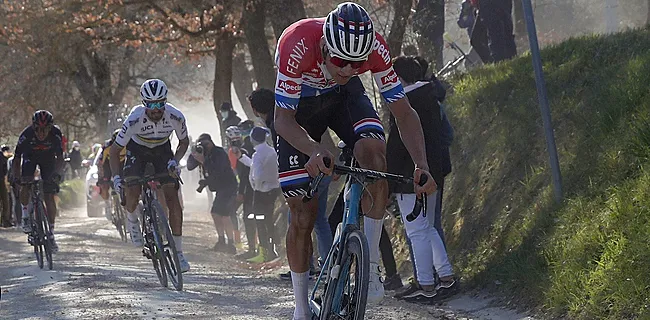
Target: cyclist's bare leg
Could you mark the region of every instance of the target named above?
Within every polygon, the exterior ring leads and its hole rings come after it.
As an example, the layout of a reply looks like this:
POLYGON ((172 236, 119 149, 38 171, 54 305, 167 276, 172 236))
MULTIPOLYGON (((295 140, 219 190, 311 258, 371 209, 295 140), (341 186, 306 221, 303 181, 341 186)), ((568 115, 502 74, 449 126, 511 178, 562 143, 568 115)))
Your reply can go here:
POLYGON ((126 186, 125 191, 126 204, 125 207, 127 211, 127 213, 133 213, 136 211, 138 204, 141 192, 141 186, 139 185, 135 185, 133 186, 126 186))
POLYGON ((312 255, 313 248, 311 236, 317 214, 318 206, 318 197, 316 196, 307 203, 303 203, 301 197, 296 197, 288 198, 287 201, 291 211, 291 217, 286 239, 287 253, 289 263, 291 271, 298 273, 303 273, 309 271, 309 260, 312 255))
POLYGON ((157 198, 162 206, 165 212, 166 218, 167 216, 169 220, 169 210, 165 196, 163 191, 162 188, 160 188, 156 190, 156 194, 157 198))
MULTIPOLYGON (((354 155, 360 166, 365 169, 380 171, 386 171, 386 149, 385 142, 381 140, 368 138, 358 140, 354 148, 354 155)), ((367 190, 371 196, 365 193, 362 199, 362 207, 364 214, 368 217, 375 219, 383 219, 388 198, 388 183, 384 180, 379 180, 367 186, 367 190)))
POLYGON ((171 183, 162 186, 165 201, 169 210, 169 221, 173 236, 181 236, 182 232, 183 214, 175 184, 171 183))
POLYGON ((105 199, 105 201, 109 199, 109 186, 106 184, 102 184, 100 187, 100 196, 101 196, 104 201, 105 199))
POLYGON ((44 196, 45 203, 47 215, 47 219, 51 227, 52 229, 53 227, 55 222, 55 218, 57 214, 57 208, 53 193, 45 193, 44 196))
MULTIPOLYGON (((388 184, 386 180, 380 180, 366 186, 369 193, 365 193, 362 198, 362 209, 365 215, 364 219, 363 230, 368 242, 370 269, 370 275, 368 291, 368 303, 372 304, 377 303, 384 297, 384 289, 380 278, 379 263, 380 253, 379 246, 383 224, 383 219, 388 198, 388 184)), ((354 150, 355 159, 357 160, 362 168, 379 171, 386 171, 386 146, 383 140, 364 138, 356 142, 354 150)))
POLYGON ((20 190, 20 201, 23 207, 27 206, 29 201, 31 190, 31 186, 29 185, 21 185, 20 190))
POLYGON ((313 247, 311 235, 317 215, 318 207, 318 196, 306 203, 302 203, 302 197, 296 197, 288 198, 287 201, 291 211, 291 217, 286 239, 287 253, 290 267, 295 300, 294 319, 310 318, 310 314, 308 301, 309 269, 309 260, 313 253, 313 247))

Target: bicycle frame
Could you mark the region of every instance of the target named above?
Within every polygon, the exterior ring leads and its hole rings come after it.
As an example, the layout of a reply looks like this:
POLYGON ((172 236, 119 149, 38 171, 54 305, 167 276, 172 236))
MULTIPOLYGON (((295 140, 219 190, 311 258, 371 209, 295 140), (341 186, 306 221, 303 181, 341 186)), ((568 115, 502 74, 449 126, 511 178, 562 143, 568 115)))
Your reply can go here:
MULTIPOLYGON (((310 295, 309 303, 312 310, 316 315, 319 315, 322 304, 319 306, 314 303, 320 282, 325 277, 324 272, 329 269, 329 266, 332 258, 336 259, 340 259, 340 254, 334 255, 334 251, 338 248, 341 241, 347 237, 347 226, 351 225, 357 228, 360 226, 360 215, 359 211, 361 198, 364 188, 363 181, 353 181, 358 178, 349 175, 345 188, 344 199, 344 212, 340 230, 337 234, 334 240, 326 259, 323 263, 323 266, 310 295)), ((328 274, 327 277, 332 277, 333 275, 328 274)))

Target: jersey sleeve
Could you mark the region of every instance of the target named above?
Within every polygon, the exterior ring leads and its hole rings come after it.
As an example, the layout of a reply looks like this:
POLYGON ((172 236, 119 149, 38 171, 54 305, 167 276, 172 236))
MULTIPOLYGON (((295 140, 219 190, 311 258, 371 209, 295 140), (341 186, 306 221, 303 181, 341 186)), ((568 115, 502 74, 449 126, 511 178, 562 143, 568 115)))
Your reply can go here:
POLYGON ((176 133, 176 135, 179 141, 184 139, 188 137, 188 134, 186 124, 186 120, 183 114, 179 111, 169 115, 172 121, 172 124, 176 133))
POLYGON ((138 125, 140 121, 140 114, 137 108, 134 108, 124 122, 122 128, 118 134, 116 138, 114 143, 115 143, 121 147, 125 147, 130 140, 133 135, 137 132, 138 125))
POLYGON ((54 153, 59 155, 63 153, 63 135, 59 127, 55 125, 55 126, 52 127, 52 132, 54 139, 52 146, 54 153))
POLYGON ((369 61, 371 65, 370 71, 372 72, 374 79, 383 97, 387 103, 392 103, 405 97, 405 93, 402 85, 392 65, 391 57, 388 46, 385 40, 380 34, 376 33, 376 39, 373 45, 373 50, 369 57, 369 61))
POLYGON ((30 129, 29 127, 25 129, 24 129, 22 133, 20 135, 14 152, 15 156, 21 156, 26 150, 28 141, 30 137, 30 129))
POLYGON ((307 48, 307 38, 300 36, 298 29, 292 29, 286 31, 279 39, 275 55, 275 62, 278 70, 275 88, 275 94, 276 106, 286 109, 296 110, 298 105, 301 93, 302 77, 302 72, 306 69, 308 64, 306 55, 310 54, 315 48, 307 48))

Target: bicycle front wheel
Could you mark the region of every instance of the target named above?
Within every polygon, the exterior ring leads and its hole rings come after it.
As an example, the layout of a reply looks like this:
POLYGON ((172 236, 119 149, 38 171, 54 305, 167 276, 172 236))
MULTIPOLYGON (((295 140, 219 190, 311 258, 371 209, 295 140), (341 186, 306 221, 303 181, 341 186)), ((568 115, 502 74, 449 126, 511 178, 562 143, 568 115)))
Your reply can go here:
MULTIPOLYGON (((159 231, 156 208, 152 212, 146 212, 145 216, 148 216, 147 224, 148 234, 151 238, 147 241, 153 265, 160 282, 163 287, 168 287, 168 280, 164 264, 164 247, 161 235, 159 231)), ((151 207, 155 208, 155 206, 151 207)))
POLYGON ((341 253, 341 263, 332 267, 330 271, 325 297, 319 319, 324 320, 342 319, 359 320, 364 319, 368 292, 369 272, 369 254, 367 241, 365 237, 358 229, 354 228, 348 232, 344 243, 340 244, 344 249, 341 253))
POLYGON ((181 291, 183 288, 183 280, 178 254, 175 243, 168 220, 162 207, 158 201, 152 202, 152 207, 156 208, 155 210, 158 214, 157 219, 160 232, 163 240, 164 246, 163 257, 165 270, 176 290, 181 291))
POLYGON ((52 246, 52 235, 44 206, 42 201, 38 201, 37 207, 37 213, 39 217, 39 223, 41 226, 42 233, 39 237, 43 240, 42 243, 49 270, 53 269, 52 246))

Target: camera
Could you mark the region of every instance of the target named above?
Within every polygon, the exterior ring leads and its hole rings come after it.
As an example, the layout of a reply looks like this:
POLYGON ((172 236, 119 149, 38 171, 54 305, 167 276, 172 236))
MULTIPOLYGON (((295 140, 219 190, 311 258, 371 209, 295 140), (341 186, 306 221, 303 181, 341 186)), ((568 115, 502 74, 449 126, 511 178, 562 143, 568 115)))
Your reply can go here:
POLYGON ((243 144, 242 140, 231 140, 230 144, 231 144, 232 148, 233 147, 241 148, 243 144))
POLYGON ((192 147, 192 151, 197 153, 202 154, 204 150, 204 147, 199 143, 198 143, 192 147))

